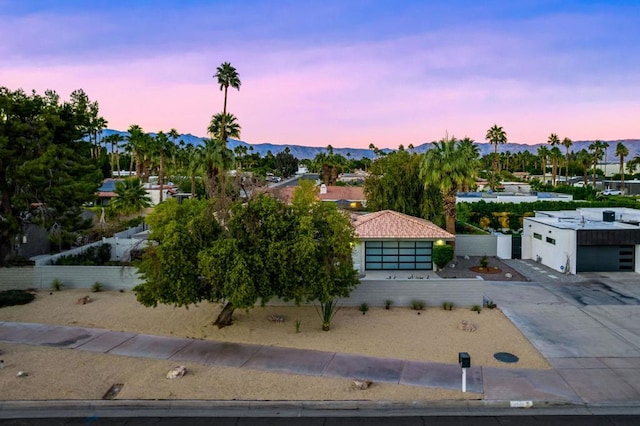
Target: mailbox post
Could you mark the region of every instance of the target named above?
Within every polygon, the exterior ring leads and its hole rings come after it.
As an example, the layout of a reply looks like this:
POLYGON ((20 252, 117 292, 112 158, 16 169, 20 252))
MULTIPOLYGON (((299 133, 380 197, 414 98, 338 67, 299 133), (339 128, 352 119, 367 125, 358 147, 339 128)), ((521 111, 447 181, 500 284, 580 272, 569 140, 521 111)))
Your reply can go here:
POLYGON ((467 368, 470 368, 471 363, 470 359, 470 355, 466 352, 459 352, 459 363, 462 369, 462 392, 466 392, 466 372, 467 368))

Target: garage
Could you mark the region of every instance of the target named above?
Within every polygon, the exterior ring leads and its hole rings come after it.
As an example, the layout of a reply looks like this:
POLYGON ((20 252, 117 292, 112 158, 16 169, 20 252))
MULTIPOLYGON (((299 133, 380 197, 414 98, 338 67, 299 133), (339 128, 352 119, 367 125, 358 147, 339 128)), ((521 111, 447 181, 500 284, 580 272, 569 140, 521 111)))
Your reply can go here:
POLYGON ((365 268, 368 270, 432 270, 432 241, 365 241, 365 268))

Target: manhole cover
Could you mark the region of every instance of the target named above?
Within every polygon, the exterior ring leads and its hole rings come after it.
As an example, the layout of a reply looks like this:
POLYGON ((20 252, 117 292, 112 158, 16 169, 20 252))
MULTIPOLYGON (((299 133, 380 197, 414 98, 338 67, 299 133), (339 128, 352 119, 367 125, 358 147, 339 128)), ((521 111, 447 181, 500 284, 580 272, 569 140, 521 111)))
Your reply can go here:
POLYGON ((499 352, 494 354, 494 358, 498 360, 499 361, 507 363, 515 363, 519 361, 519 359, 516 355, 509 353, 503 352, 499 352))

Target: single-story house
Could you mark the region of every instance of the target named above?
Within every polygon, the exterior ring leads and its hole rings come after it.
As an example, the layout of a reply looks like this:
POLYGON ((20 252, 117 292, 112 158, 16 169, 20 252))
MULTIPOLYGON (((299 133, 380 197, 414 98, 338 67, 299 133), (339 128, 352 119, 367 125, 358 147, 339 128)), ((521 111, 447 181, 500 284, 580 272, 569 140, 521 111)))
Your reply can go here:
POLYGON ((361 275, 369 271, 383 270, 387 271, 396 270, 433 270, 432 251, 434 244, 445 244, 449 241, 454 241, 455 236, 426 220, 390 210, 385 210, 362 215, 354 215, 353 222, 357 239, 353 253, 354 266, 361 275))
POLYGON ((640 272, 640 210, 625 208, 581 208, 571 211, 537 211, 534 217, 525 217, 523 224, 522 249, 522 259, 532 259, 562 273, 596 272, 619 271, 640 272))
MULTIPOLYGON (((319 187, 318 199, 324 202, 335 202, 339 207, 349 209, 358 209, 366 206, 366 200, 363 187, 359 186, 328 186, 322 183, 319 187)), ((291 203, 296 186, 287 186, 271 189, 270 191, 276 198, 286 203, 291 203)))

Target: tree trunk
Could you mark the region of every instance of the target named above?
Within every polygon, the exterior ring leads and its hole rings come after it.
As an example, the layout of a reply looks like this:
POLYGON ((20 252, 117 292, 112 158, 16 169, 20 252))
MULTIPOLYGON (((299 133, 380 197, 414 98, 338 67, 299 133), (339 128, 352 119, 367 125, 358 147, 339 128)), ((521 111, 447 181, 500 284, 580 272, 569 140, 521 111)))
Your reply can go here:
POLYGON ((233 324, 232 316, 235 309, 231 302, 227 302, 218 316, 213 325, 216 325, 219 329, 233 324))
POLYGON ((159 194, 159 201, 161 204, 163 200, 164 182, 164 156, 162 151, 160 154, 160 159, 159 174, 158 178, 159 188, 160 193, 159 194))

